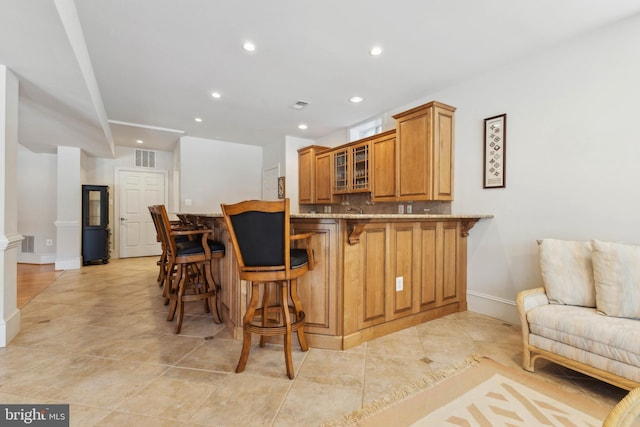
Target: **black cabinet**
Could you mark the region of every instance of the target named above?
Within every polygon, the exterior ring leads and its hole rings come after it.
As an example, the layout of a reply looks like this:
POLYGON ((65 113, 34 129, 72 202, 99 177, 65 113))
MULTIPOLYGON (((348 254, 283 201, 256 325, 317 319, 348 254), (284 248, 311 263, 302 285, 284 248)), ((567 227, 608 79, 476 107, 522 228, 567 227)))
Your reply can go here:
POLYGON ((82 185, 82 250, 83 266, 96 261, 107 264, 110 257, 110 241, 109 216, 109 195, 108 186, 90 185, 82 185))

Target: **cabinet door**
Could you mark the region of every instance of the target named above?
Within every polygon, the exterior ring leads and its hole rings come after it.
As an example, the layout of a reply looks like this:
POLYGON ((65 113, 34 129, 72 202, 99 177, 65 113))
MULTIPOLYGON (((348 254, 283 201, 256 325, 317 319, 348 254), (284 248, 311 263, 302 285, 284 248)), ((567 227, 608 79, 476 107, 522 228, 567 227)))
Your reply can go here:
POLYGON ((460 301, 461 296, 459 291, 460 287, 458 269, 459 238, 460 232, 457 221, 451 222, 423 223, 420 226, 419 236, 421 249, 419 254, 421 269, 416 298, 420 311, 431 309, 460 301))
POLYGON ((316 162, 315 169, 316 174, 315 179, 315 203, 326 203, 330 204, 334 202, 332 195, 332 185, 331 180, 332 174, 331 170, 332 152, 327 152, 316 155, 315 162, 316 162))
POLYGON ((433 181, 433 199, 436 200, 448 201, 453 200, 454 154, 454 114, 451 110, 440 107, 436 107, 434 113, 435 122, 434 131, 434 155, 435 175, 433 181))
POLYGON ((349 157, 348 155, 349 151, 347 148, 345 148, 333 151, 333 194, 344 194, 349 192, 349 157))
POLYGON ((356 266, 350 265, 345 268, 358 268, 357 282, 349 284, 358 286, 360 299, 358 306, 358 329, 362 329, 385 322, 387 310, 386 304, 388 283, 390 278, 388 266, 387 235, 387 224, 368 224, 361 235, 358 249, 360 257, 356 266))
POLYGON ((390 223, 390 265, 391 271, 390 278, 387 282, 387 320, 395 319, 413 314, 413 294, 415 286, 415 246, 414 223, 390 223))
POLYGON ((298 177, 299 181, 299 203, 304 204, 310 204, 315 203, 314 190, 315 185, 314 180, 315 176, 315 150, 311 147, 307 147, 307 148, 299 150, 298 155, 298 163, 299 173, 298 177))
POLYGON ((430 143, 432 136, 431 107, 397 121, 398 178, 398 196, 400 200, 431 200, 430 178, 432 173, 432 148, 430 143))
POLYGON ((371 141, 372 151, 372 201, 382 201, 395 200, 396 194, 396 139, 394 134, 371 141))
POLYGON ((368 192, 370 188, 370 143, 364 143, 352 146, 349 153, 350 157, 350 175, 349 184, 351 192, 368 192))
POLYGON ((301 276, 298 280, 298 289, 305 313, 305 332, 326 335, 338 335, 338 323, 339 297, 337 289, 340 271, 339 254, 339 226, 335 221, 309 222, 302 220, 293 220, 292 225, 293 234, 298 233, 314 232, 312 239, 312 246, 315 262, 314 269, 301 276))

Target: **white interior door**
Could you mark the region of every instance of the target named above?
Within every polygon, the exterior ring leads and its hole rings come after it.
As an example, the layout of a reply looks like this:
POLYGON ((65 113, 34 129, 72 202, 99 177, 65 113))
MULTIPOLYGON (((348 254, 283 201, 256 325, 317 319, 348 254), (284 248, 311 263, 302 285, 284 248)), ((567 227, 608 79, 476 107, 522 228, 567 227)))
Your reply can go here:
POLYGON ((160 255, 161 247, 157 240, 156 230, 148 209, 150 205, 166 204, 166 193, 165 188, 166 176, 165 172, 130 171, 123 170, 119 172, 119 235, 119 250, 121 258, 160 255))
POLYGON ((280 169, 279 165, 267 169, 263 169, 262 184, 262 200, 278 200, 278 192, 277 185, 279 174, 279 169, 280 169))

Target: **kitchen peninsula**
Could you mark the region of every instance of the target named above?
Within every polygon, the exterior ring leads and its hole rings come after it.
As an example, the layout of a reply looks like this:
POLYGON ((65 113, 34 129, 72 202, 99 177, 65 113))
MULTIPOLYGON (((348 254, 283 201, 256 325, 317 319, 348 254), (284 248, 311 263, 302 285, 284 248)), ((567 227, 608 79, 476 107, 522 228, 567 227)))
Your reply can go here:
MULTIPOLYGON (((311 347, 340 350, 351 348, 371 339, 448 314, 466 310, 466 277, 467 235, 476 222, 492 215, 301 213, 291 215, 292 233, 315 232, 312 242, 316 267, 300 278, 298 287, 306 316, 305 332, 311 347)), ((216 225, 218 237, 228 249, 224 258, 220 260, 221 299, 224 318, 234 337, 242 335, 242 318, 247 304, 247 285, 239 280, 231 243, 220 214, 196 215, 198 222, 216 225)))

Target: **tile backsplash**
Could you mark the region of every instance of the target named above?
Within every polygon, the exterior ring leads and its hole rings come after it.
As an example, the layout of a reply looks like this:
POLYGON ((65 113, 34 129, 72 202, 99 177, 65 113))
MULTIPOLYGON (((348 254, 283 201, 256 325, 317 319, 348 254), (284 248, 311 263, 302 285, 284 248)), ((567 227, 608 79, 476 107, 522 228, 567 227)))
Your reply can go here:
POLYGON ((434 214, 451 214, 451 202, 447 201, 380 202, 372 202, 368 193, 360 193, 341 196, 336 197, 340 202, 331 205, 323 204, 318 204, 300 205, 299 208, 300 213, 307 213, 312 212, 325 213, 328 205, 333 213, 348 213, 347 208, 362 209, 363 213, 378 214, 389 214, 406 213, 421 214, 425 213, 434 214))

